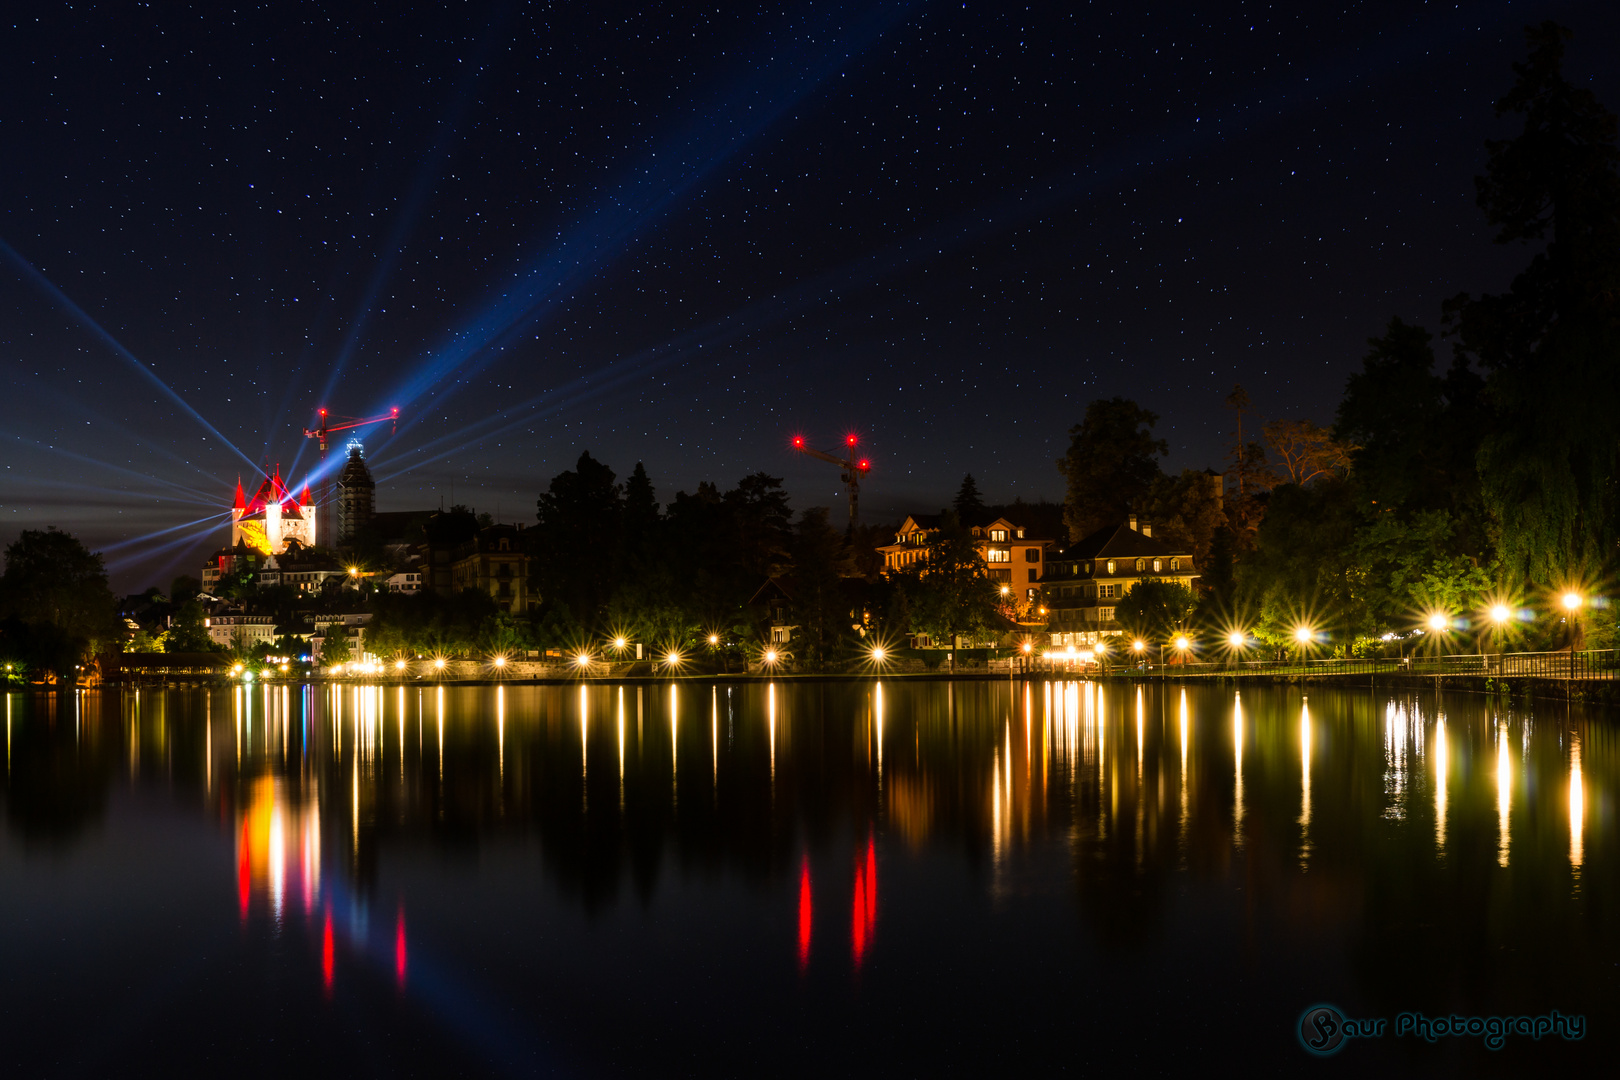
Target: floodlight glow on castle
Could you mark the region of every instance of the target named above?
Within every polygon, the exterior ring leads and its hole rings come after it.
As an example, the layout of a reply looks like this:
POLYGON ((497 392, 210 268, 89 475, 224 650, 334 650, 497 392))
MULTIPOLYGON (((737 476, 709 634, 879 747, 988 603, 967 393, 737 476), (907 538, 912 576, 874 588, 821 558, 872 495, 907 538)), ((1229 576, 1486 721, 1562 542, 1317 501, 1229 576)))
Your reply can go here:
POLYGON ((307 482, 300 496, 295 496, 282 480, 278 465, 271 476, 265 479, 251 500, 247 500, 240 479, 237 484, 231 518, 231 546, 245 545, 267 555, 282 553, 293 540, 305 546, 314 546, 316 542, 316 510, 307 482))

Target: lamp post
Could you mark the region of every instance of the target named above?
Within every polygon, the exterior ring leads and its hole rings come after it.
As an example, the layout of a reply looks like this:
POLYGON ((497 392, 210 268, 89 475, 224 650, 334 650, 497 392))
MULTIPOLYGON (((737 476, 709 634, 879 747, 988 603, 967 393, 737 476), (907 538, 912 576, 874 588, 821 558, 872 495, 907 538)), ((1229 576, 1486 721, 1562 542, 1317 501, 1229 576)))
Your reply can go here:
POLYGON ((1561 601, 1565 614, 1569 647, 1569 678, 1573 680, 1575 672, 1575 656, 1579 629, 1578 622, 1578 613, 1583 604, 1583 598, 1578 592, 1569 591, 1562 596, 1561 601))
POLYGON ((1305 661, 1305 650, 1315 639, 1315 630, 1307 625, 1301 624, 1295 628, 1294 638, 1298 646, 1299 660, 1302 669, 1305 661))

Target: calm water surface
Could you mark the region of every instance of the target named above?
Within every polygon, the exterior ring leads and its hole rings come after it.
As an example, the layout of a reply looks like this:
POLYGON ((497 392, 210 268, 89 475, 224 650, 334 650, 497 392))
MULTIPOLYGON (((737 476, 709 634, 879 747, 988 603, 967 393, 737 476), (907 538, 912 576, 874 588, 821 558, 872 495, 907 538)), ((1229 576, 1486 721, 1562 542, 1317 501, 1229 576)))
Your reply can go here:
POLYGON ((0 1060, 18 1075, 107 1075, 140 1067, 382 1075, 929 1075, 1130 1068, 1502 1073, 1609 1063, 1620 1040, 1615 716, 1562 703, 1506 704, 1481 697, 1134 686, 1130 684, 871 683, 538 687, 299 687, 7 697, 4 826, 0 833, 0 1060), (1309 1060, 1294 1037, 1300 1012, 1321 1001, 1360 1017, 1584 1013, 1585 1041, 1518 1038, 1493 1054, 1474 1039, 1360 1039, 1328 1063, 1309 1060))

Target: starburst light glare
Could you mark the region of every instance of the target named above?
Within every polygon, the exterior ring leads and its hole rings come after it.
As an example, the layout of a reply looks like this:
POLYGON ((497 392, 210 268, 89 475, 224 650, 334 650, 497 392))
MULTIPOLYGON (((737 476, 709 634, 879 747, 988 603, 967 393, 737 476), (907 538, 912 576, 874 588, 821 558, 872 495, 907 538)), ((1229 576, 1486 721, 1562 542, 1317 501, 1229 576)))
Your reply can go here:
POLYGON ((587 653, 582 652, 576 655, 575 660, 576 665, 583 668, 588 667, 591 662, 591 656, 587 653))
POLYGON ((1511 609, 1506 605, 1502 604, 1496 604, 1491 607, 1490 612, 1490 616, 1493 622, 1499 626, 1506 623, 1511 619, 1512 615, 1511 609))
POLYGON ((1581 596, 1577 593, 1572 591, 1564 594, 1562 598, 1562 604, 1566 611, 1573 612, 1582 606, 1583 601, 1581 596))
POLYGON ((778 653, 773 649, 767 649, 763 655, 763 662, 767 665, 773 665, 777 663, 778 659, 778 653))
POLYGON ((1450 622, 1449 617, 1443 612, 1437 611, 1430 614, 1426 620, 1426 625, 1429 630, 1435 632, 1442 632, 1449 628, 1450 622))
POLYGON ((1301 644, 1307 644, 1314 640, 1315 632, 1308 626, 1301 625, 1295 628, 1294 635, 1296 641, 1301 644))
POLYGON ((1190 641, 1185 635, 1179 635, 1174 640, 1174 644, 1177 649, 1181 651, 1187 650, 1190 645, 1190 641))
POLYGON ((493 665, 498 668, 502 668, 506 665, 507 659, 504 655, 498 655, 493 658, 493 665))
POLYGON ((402 659, 396 661, 395 668, 398 671, 403 671, 406 669, 407 665, 406 661, 402 659))
POLYGON ((719 636, 716 634, 709 634, 708 641, 711 646, 715 646, 719 644, 719 636))
POLYGON ((881 645, 876 645, 871 650, 870 654, 872 661, 881 662, 885 659, 886 651, 881 645))
POLYGON ((1231 647, 1236 648, 1242 648, 1246 642, 1246 635, 1241 631, 1232 631, 1228 636, 1228 642, 1231 647))
POLYGON ((625 648, 627 643, 625 638, 621 636, 614 639, 614 648, 621 650, 625 648))
POLYGON ((445 659, 441 657, 434 660, 434 666, 436 670, 442 670, 446 665, 445 659))
POLYGON ((1134 652, 1141 653, 1145 651, 1146 645, 1144 641, 1140 639, 1133 641, 1132 648, 1134 652))

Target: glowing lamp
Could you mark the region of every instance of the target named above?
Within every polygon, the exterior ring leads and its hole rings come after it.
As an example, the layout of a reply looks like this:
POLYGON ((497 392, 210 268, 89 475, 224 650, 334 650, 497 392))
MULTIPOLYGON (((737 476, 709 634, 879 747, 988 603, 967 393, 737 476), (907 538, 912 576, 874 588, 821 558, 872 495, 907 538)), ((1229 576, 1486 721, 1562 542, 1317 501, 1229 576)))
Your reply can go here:
POLYGON ((1181 651, 1187 650, 1190 645, 1190 640, 1185 636, 1177 636, 1174 640, 1174 644, 1177 649, 1181 651))
POLYGON ((1493 622, 1500 625, 1508 621, 1511 617, 1511 610, 1505 605, 1499 604, 1493 606, 1490 611, 1490 616, 1493 622))
POLYGON ((401 659, 396 661, 395 666, 396 670, 400 671, 404 671, 407 665, 405 660, 401 659))
POLYGON ((857 436, 853 433, 846 436, 846 443, 850 446, 854 447, 857 443, 857 436))
POLYGON ((1135 652, 1140 653, 1144 651, 1146 647, 1146 645, 1144 641, 1138 639, 1134 641, 1132 647, 1135 652))
POLYGON ((775 650, 767 650, 764 654, 763 658, 765 663, 769 665, 773 665, 777 662, 778 656, 775 650))
POLYGON ((1294 636, 1297 642, 1301 644, 1310 643, 1314 637, 1314 631, 1310 628, 1306 626, 1300 626, 1295 629, 1294 636))
POLYGON ((1067 647, 1067 653, 1071 656, 1075 655, 1077 651, 1075 646, 1071 645, 1067 647))
POLYGON ((708 638, 709 643, 711 646, 718 645, 719 641, 719 636, 715 634, 711 634, 708 638))
POLYGON ((496 656, 493 660, 494 665, 498 668, 504 667, 506 663, 506 656, 496 656))
POLYGON ((875 661, 880 662, 884 660, 886 653, 885 649, 881 646, 874 646, 871 652, 871 658, 875 661))
POLYGON ((1228 639, 1229 644, 1234 648, 1239 648, 1243 647, 1246 641, 1245 635, 1240 631, 1234 631, 1229 634, 1228 639))
POLYGON ((1442 632, 1448 629, 1450 621, 1448 616, 1443 612, 1434 612, 1427 617, 1426 624, 1429 630, 1436 632, 1442 632))
POLYGON ((1001 595, 1005 596, 1010 593, 1010 587, 1006 585, 1002 585, 1000 588, 1001 595))
POLYGON ((621 636, 614 639, 614 647, 617 649, 622 649, 626 647, 626 639, 621 636))
POLYGON ((795 436, 792 441, 795 448, 803 449, 805 441, 802 436, 795 436))
POLYGON ((1022 649, 1024 653, 1028 654, 1032 652, 1033 647, 1031 643, 1026 641, 1022 644, 1022 649))
POLYGON ((1562 600, 1563 607, 1568 611, 1573 612, 1582 606, 1582 597, 1577 593, 1573 592, 1569 592, 1563 595, 1562 600))
POLYGON ((434 661, 434 668, 441 670, 446 666, 446 661, 442 658, 436 658, 434 661))
POLYGON ((584 667, 588 666, 590 664, 591 658, 587 653, 581 653, 576 656, 575 661, 577 666, 584 667))
POLYGON ((681 656, 678 652, 672 651, 666 655, 666 663, 673 666, 679 664, 681 660, 681 656))
POLYGON ((358 576, 359 572, 359 568, 355 566, 352 566, 348 568, 349 575, 352 577, 358 576))

